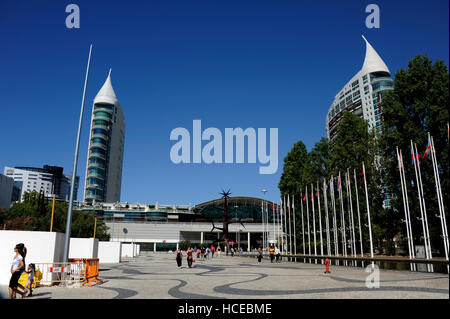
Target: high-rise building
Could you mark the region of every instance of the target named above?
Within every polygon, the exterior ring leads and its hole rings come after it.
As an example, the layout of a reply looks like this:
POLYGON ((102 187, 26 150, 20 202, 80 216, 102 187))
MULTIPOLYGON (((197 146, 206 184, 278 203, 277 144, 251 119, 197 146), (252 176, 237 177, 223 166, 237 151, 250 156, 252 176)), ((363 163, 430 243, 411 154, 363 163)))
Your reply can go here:
MULTIPOLYGON (((13 179, 12 197, 12 201, 22 200, 24 192, 30 192, 34 191, 39 192, 43 191, 45 195, 50 197, 54 195, 58 199, 69 201, 70 195, 70 187, 72 176, 70 175, 63 174, 63 167, 44 165, 43 168, 29 167, 4 167, 4 175, 5 175, 13 179), (19 192, 21 196, 17 196, 19 192)), ((79 178, 78 175, 75 180, 74 197, 75 201, 77 197, 79 178)))
POLYGON ((389 69, 381 58, 363 35, 363 38, 366 43, 366 53, 364 62, 361 69, 342 89, 336 96, 328 112, 326 119, 326 128, 328 140, 332 140, 336 137, 338 125, 342 118, 344 112, 349 111, 359 116, 367 121, 370 129, 374 128, 380 131, 382 119, 382 109, 380 103, 385 92, 393 89, 393 81, 389 69))
POLYGON ((120 202, 122 171, 124 149, 125 127, 125 121, 122 110, 112 86, 111 81, 111 70, 106 80, 102 87, 96 96, 93 103, 86 171, 86 176, 84 192, 84 202, 88 203, 97 202, 103 202, 107 203, 116 202, 120 202))

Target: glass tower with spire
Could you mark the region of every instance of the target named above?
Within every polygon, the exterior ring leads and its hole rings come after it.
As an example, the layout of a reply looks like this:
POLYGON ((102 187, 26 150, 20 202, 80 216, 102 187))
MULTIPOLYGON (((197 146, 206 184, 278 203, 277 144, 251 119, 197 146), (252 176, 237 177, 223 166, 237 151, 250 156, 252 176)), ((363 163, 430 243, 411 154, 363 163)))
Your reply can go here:
POLYGON ((366 39, 362 36, 366 44, 366 53, 364 62, 361 69, 344 87, 336 96, 328 112, 326 119, 326 128, 328 140, 332 140, 336 137, 338 125, 342 118, 344 111, 349 111, 359 116, 367 121, 370 129, 374 129, 381 130, 382 114, 382 109, 380 103, 384 93, 389 90, 393 90, 393 81, 389 69, 378 54, 366 39))
POLYGON ((94 99, 92 111, 89 141, 86 170, 86 178, 84 192, 84 202, 88 203, 99 202, 111 203, 112 202, 120 202, 123 158, 124 149, 125 127, 125 119, 120 105, 113 89, 111 82, 111 71, 110 69, 107 79, 94 99))

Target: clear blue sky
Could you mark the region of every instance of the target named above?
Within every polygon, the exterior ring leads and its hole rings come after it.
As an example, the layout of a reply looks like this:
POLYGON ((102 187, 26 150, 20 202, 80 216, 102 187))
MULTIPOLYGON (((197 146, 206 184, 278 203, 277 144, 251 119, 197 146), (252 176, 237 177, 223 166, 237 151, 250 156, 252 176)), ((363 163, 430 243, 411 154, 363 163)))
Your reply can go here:
POLYGON ((325 116, 335 95, 362 66, 365 50, 361 34, 366 37, 394 73, 417 54, 426 54, 433 60, 442 58, 448 66, 449 48, 449 1, 253 1, 245 0, 165 1, 93 1, 4 1, 0 3, 0 171, 5 166, 41 166, 45 164, 62 166, 71 175, 77 129, 89 44, 94 45, 85 109, 77 174, 82 178, 78 197, 82 199, 92 101, 112 67, 112 83, 125 115, 126 131, 121 200, 130 202, 175 204, 195 204, 218 197, 221 188, 231 189, 233 195, 262 197, 262 188, 268 189, 266 199, 279 200, 278 182, 282 172, 283 159, 294 143, 301 139, 309 149, 325 134, 325 116), (169 140, 170 131, 178 126, 192 130, 192 119, 201 119, 203 127, 217 127, 223 132, 226 127, 279 128, 279 166, 276 174, 260 176, 257 164, 193 164, 175 165, 170 161, 169 152, 174 142, 169 140), (365 7, 372 2, 378 4, 381 11, 381 28, 367 30, 365 7), (78 3, 81 13, 81 29, 67 29, 65 7, 70 3, 78 3))

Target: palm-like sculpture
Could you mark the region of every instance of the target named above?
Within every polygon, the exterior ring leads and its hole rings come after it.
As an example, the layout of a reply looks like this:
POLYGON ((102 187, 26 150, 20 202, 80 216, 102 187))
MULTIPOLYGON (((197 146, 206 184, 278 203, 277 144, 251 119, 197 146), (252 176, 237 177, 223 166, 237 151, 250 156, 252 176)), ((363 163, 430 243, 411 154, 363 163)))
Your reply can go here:
MULTIPOLYGON (((222 192, 218 194, 220 194, 224 200, 224 204, 223 208, 219 207, 218 208, 224 211, 224 216, 223 227, 217 227, 214 225, 214 221, 212 221, 212 225, 213 227, 211 230, 211 232, 215 229, 223 230, 222 231, 221 241, 228 243, 228 236, 229 234, 228 229, 228 225, 235 222, 230 221, 229 219, 228 198, 229 198, 231 194, 230 190, 226 191, 225 192, 222 188, 222 192)), ((242 222, 240 217, 238 222, 245 228, 244 224, 242 222)))

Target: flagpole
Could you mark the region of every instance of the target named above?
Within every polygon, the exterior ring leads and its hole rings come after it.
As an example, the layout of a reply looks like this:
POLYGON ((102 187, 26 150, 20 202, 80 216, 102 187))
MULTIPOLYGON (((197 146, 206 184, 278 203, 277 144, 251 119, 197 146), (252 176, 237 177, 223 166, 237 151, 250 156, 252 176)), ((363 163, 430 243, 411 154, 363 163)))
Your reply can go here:
POLYGON ((283 200, 280 196, 280 226, 281 226, 280 230, 280 234, 281 240, 280 238, 281 244, 281 250, 284 255, 284 237, 283 220, 283 212, 284 214, 283 205, 283 200))
MULTIPOLYGON (((341 209, 341 229, 343 248, 343 253, 346 258, 347 256, 347 244, 346 233, 345 214, 343 205, 342 190, 342 182, 340 172, 339 173, 339 177, 338 181, 339 185, 339 191, 338 189, 340 203, 341 209)), ((347 265, 347 261, 345 261, 344 264, 347 265)))
MULTIPOLYGON (((311 256, 311 249, 310 232, 310 228, 309 215, 309 211, 308 196, 307 185, 306 187, 306 198, 307 216, 307 222, 308 240, 308 255, 311 256)), ((310 264, 311 263, 311 259, 309 259, 310 264)))
MULTIPOLYGON (((402 150, 400 150, 400 159, 402 167, 402 171, 403 181, 405 189, 405 192, 407 204, 408 218, 408 222, 410 230, 411 239, 412 255, 413 259, 415 259, 415 252, 414 239, 412 230, 411 215, 410 213, 407 189, 407 185, 406 181, 405 172, 403 161, 402 150)), ((413 268, 415 272, 416 270, 416 264, 413 264, 413 268)))
MULTIPOLYGON (((367 184, 365 172, 365 167, 364 162, 362 162, 363 172, 364 181, 365 189, 366 201, 366 205, 368 221, 369 230, 370 250, 371 258, 373 258, 373 249, 372 232, 371 225, 370 210, 368 196, 367 188, 367 184)), ((374 263, 372 260, 372 270, 374 267, 374 263)))
POLYGON ((284 223, 285 233, 284 231, 285 241, 285 252, 287 255, 288 251, 288 244, 287 235, 288 231, 287 224, 287 217, 286 202, 286 198, 284 195, 284 210, 285 214, 284 223))
POLYGON ((353 252, 353 256, 356 257, 356 246, 355 227, 354 222, 353 207, 352 203, 351 184, 349 170, 348 168, 347 170, 348 188, 349 197, 350 201, 351 222, 352 235, 352 239, 353 249, 352 247, 353 252))
MULTIPOLYGON (((317 180, 317 193, 316 191, 318 202, 318 206, 319 222, 320 246, 321 256, 323 256, 323 239, 322 232, 321 217, 320 200, 319 188, 319 184, 317 180)), ((323 264, 323 259, 321 259, 321 263, 323 264)))
POLYGON ((440 216, 438 216, 441 220, 441 225, 443 236, 445 253, 446 255, 446 260, 449 260, 448 255, 448 238, 446 222, 445 215, 444 207, 442 199, 442 194, 440 186, 440 178, 439 176, 437 163, 435 150, 434 146, 434 142, 432 136, 430 139, 430 135, 428 132, 428 137, 431 144, 431 155, 433 163, 433 168, 434 172, 436 189, 438 200, 440 216))
POLYGON ((355 183, 356 201, 357 205, 358 221, 359 228, 360 242, 360 246, 361 256, 362 258, 364 254, 363 251, 363 244, 362 237, 361 222, 360 215, 359 200, 358 189, 357 184, 356 171, 354 168, 354 179, 355 183))
POLYGON ((288 193, 288 205, 289 223, 289 253, 291 256, 292 252, 292 239, 291 222, 291 211, 290 198, 288 193))
MULTIPOLYGON (((301 214, 302 226, 302 230, 303 248, 303 254, 304 256, 306 251, 305 242, 304 223, 303 206, 303 198, 302 189, 301 191, 301 200, 300 198, 301 206, 301 214)), ((304 259, 303 259, 304 261, 306 260, 304 259)))
MULTIPOLYGON (((336 211, 336 205, 334 191, 334 176, 331 177, 330 186, 330 194, 332 202, 333 212, 333 224, 334 244, 335 256, 338 256, 339 254, 338 234, 338 229, 336 211)), ((337 260, 336 259, 337 265, 339 265, 339 261, 337 260)))
POLYGON ((324 205, 325 209, 326 225, 326 230, 327 250, 327 255, 330 256, 331 254, 330 231, 329 224, 329 220, 328 205, 327 194, 326 179, 324 179, 323 182, 323 189, 324 205))
MULTIPOLYGON (((294 247, 294 255, 298 254, 297 253, 296 246, 296 230, 295 213, 295 193, 293 196, 292 209, 293 207, 293 225, 294 247)), ((295 260, 296 262, 296 259, 295 260)))
MULTIPOLYGON (((416 180, 415 184, 416 183, 418 195, 421 218, 417 219, 421 220, 423 231, 424 241, 425 251, 425 255, 426 259, 430 259, 430 258, 429 251, 430 253, 429 245, 427 237, 427 230, 425 224, 425 220, 424 213, 426 210, 424 199, 422 196, 420 185, 420 181, 418 175, 418 164, 415 159, 414 152, 413 143, 410 139, 411 155, 412 163, 414 167, 415 174, 416 180)), ((430 264, 427 264, 427 267, 428 271, 431 271, 430 266, 430 264)))
MULTIPOLYGON (((313 218, 312 216, 313 222, 313 235, 314 251, 314 255, 317 256, 317 244, 316 233, 315 214, 314 195, 314 191, 313 184, 311 184, 311 196, 312 206, 312 210, 313 218)), ((315 259, 315 263, 317 264, 317 259, 315 259)))
MULTIPOLYGON (((430 259, 432 259, 432 253, 431 242, 430 238, 427 214, 425 202, 425 198, 423 190, 423 185, 421 176, 421 172, 419 156, 417 149, 417 145, 415 144, 414 144, 417 162, 417 166, 418 174, 419 178, 420 190, 422 196, 425 222, 426 230, 426 239, 428 242, 428 246, 430 259)), ((432 271, 434 271, 434 267, 431 263, 430 267, 432 271)))
MULTIPOLYGON (((405 183, 403 177, 403 172, 402 174, 403 169, 401 153, 399 151, 397 146, 396 149, 399 168, 399 173, 401 182, 402 194, 404 208, 405 216, 405 220, 407 231, 407 236, 409 252, 409 257, 411 261, 413 257, 413 245, 411 239, 412 239, 412 235, 411 230, 409 226, 409 217, 408 219, 409 212, 409 208, 408 197, 405 183)), ((414 267, 412 263, 411 264, 410 263, 412 272, 414 268, 414 267)))

